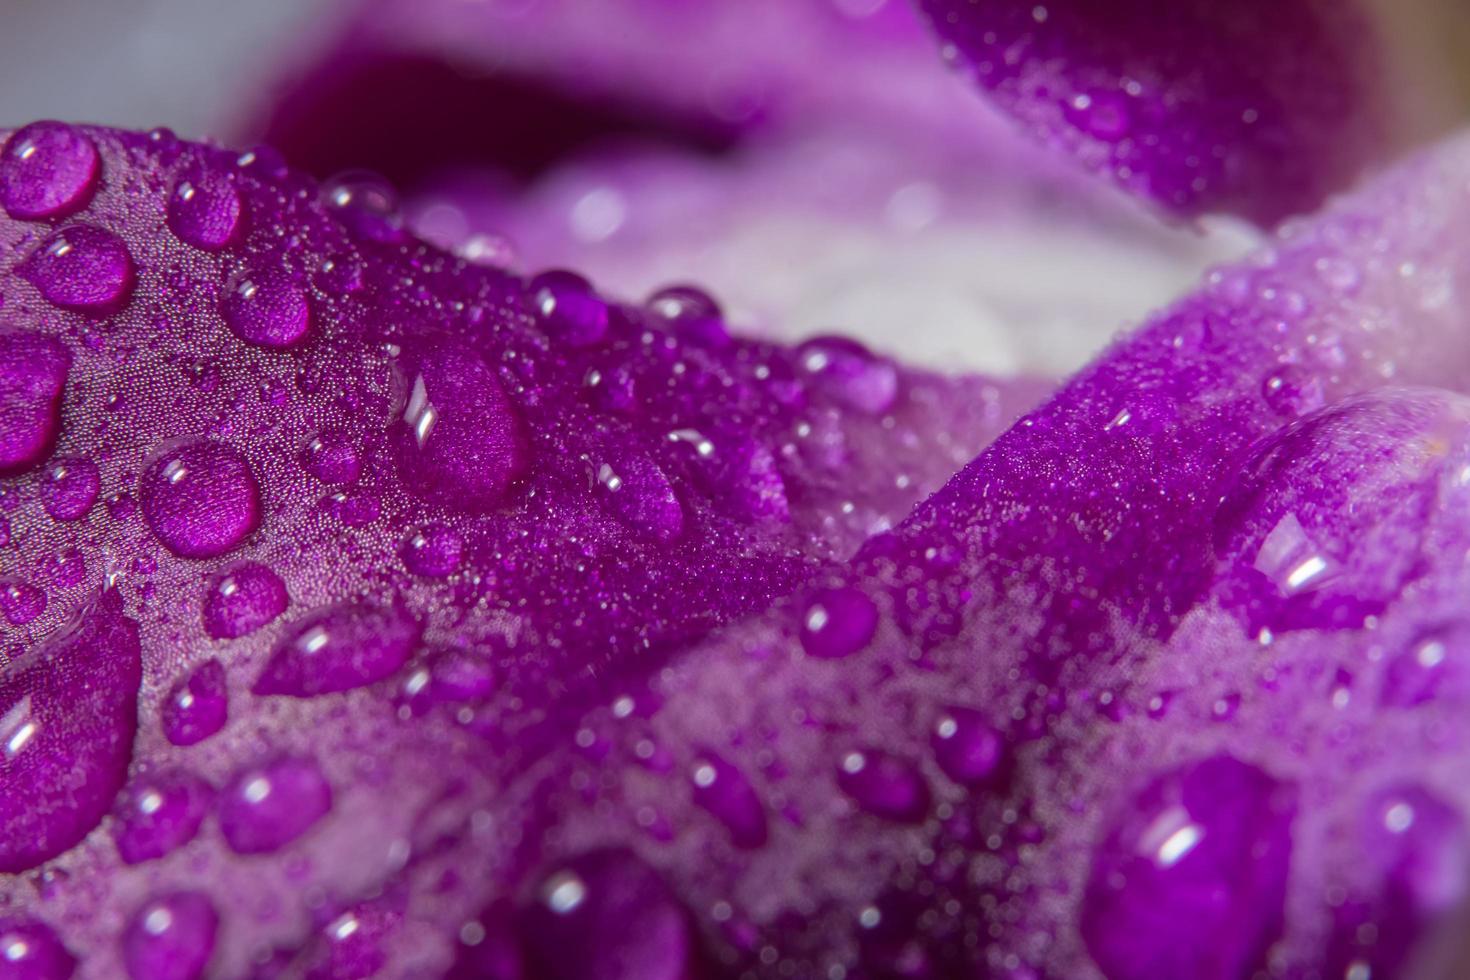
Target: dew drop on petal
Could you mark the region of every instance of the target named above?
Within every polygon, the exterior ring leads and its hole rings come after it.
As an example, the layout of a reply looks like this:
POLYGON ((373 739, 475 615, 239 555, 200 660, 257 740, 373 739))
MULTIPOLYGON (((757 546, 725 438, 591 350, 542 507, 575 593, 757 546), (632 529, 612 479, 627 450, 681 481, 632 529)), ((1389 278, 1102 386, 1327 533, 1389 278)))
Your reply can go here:
POLYGON ((202 610, 202 619, 206 632, 213 638, 236 638, 248 635, 273 621, 285 611, 289 601, 285 585, 277 574, 269 568, 256 562, 241 562, 211 577, 207 582, 202 610))
POLYGON ((676 335, 686 341, 713 347, 726 346, 731 339, 725 324, 722 310, 713 298, 696 286, 676 285, 657 290, 647 301, 648 308, 673 326, 676 335))
POLYGON ((55 459, 46 472, 44 481, 38 489, 44 510, 57 521, 74 521, 82 519, 90 512, 100 492, 100 476, 96 466, 91 460, 77 457, 55 459))
POLYGON ((248 343, 272 349, 283 349, 295 346, 304 340, 310 328, 310 307, 306 294, 287 274, 275 269, 249 270, 234 279, 221 303, 221 312, 231 331, 238 337, 248 343))
POLYGON ((220 795, 217 813, 220 830, 230 848, 240 854, 255 854, 275 851, 300 837, 332 809, 332 791, 315 762, 306 758, 286 756, 262 762, 239 771, 220 795))
POLYGON ((110 310, 122 303, 133 287, 135 276, 133 260, 124 242, 113 233, 94 225, 77 223, 68 225, 52 233, 20 265, 18 272, 33 285, 48 303, 63 309, 98 313, 110 310))
POLYGON ((202 165, 189 168, 174 184, 167 203, 167 222, 171 231, 184 243, 206 251, 219 251, 237 239, 242 225, 243 206, 241 196, 230 179, 222 172, 202 165))
POLYGON ((362 465, 361 454, 355 442, 348 436, 335 432, 324 432, 317 435, 306 447, 303 458, 303 466, 310 475, 325 484, 345 484, 355 482, 361 473, 362 465))
POLYGON ((135 864, 165 856, 194 838, 209 808, 212 798, 212 788, 198 776, 182 771, 159 771, 137 777, 121 793, 114 808, 112 835, 120 856, 126 863, 135 864))
POLYGON ((99 154, 91 140, 78 129, 61 122, 41 121, 23 127, 11 135, 0 154, 0 202, 12 218, 23 220, 53 218, 74 212, 87 202, 100 174, 99 154))
POLYGON ((1005 750, 1003 735, 979 712, 965 707, 950 707, 942 712, 932 728, 931 745, 936 763, 949 778, 960 785, 979 785, 995 779, 1002 766, 1005 750))
POLYGON ((838 785, 861 809, 880 818, 901 823, 919 823, 925 818, 929 810, 931 797, 928 785, 919 769, 909 761, 875 749, 847 751, 840 759, 837 774, 838 785))
POLYGON ((422 627, 414 617, 397 605, 380 606, 362 602, 349 602, 318 609, 290 626, 279 641, 253 688, 255 694, 310 697, 354 689, 390 676, 409 659, 417 646, 422 627))
POLYGON ((693 957, 693 941, 687 913, 658 874, 635 855, 618 849, 588 853, 560 864, 542 878, 516 920, 516 930, 532 976, 597 980, 682 980, 689 975, 693 957))
POLYGON ((22 626, 35 620, 44 612, 48 604, 47 592, 34 584, 16 579, 0 579, 0 612, 8 622, 15 626, 22 626))
POLYGON ((702 753, 694 762, 691 772, 694 801, 714 816, 726 827, 734 844, 743 849, 759 848, 768 841, 766 807, 742 771, 714 753, 702 753))
POLYGON ((209 898, 200 892, 180 891, 157 896, 144 903, 134 914, 124 929, 121 940, 123 960, 131 980, 196 980, 203 976, 213 954, 219 922, 218 914, 209 898))
POLYGON ((228 695, 224 668, 218 660, 211 659, 204 662, 171 688, 160 705, 160 717, 164 735, 173 745, 186 746, 195 744, 215 734, 224 726, 228 716, 228 695))
POLYGON ((59 341, 38 334, 0 331, 0 475, 21 471, 38 462, 51 450, 60 426, 60 410, 71 362, 70 352, 59 341))
POLYGON ((817 386, 844 406, 872 415, 880 415, 894 405, 898 390, 898 374, 893 364, 875 355, 860 343, 843 337, 821 336, 804 342, 797 350, 798 361, 817 386))
POLYGON ((135 735, 141 666, 137 623, 121 614, 121 598, 109 591, 93 602, 72 626, 52 636, 6 666, 0 676, 0 873, 24 871, 71 848, 96 826, 111 805, 126 776, 135 735))
POLYGON ((667 476, 654 460, 640 454, 625 453, 615 455, 597 466, 595 475, 597 487, 607 506, 624 524, 636 531, 661 541, 670 542, 682 536, 685 520, 683 509, 667 476))
POLYGON ((585 278, 569 271, 551 270, 536 275, 528 284, 527 289, 539 321, 546 333, 575 347, 590 346, 600 342, 607 334, 609 323, 608 307, 585 278))
POLYGON ((73 975, 77 961, 49 926, 33 917, 17 916, 0 917, 0 972, 9 980, 66 980, 73 975))
POLYGON ((442 578, 452 574, 458 569, 463 558, 464 542, 460 535, 452 529, 443 525, 431 524, 420 528, 409 535, 402 548, 401 554, 406 568, 413 574, 430 578, 442 578))
POLYGON ((1221 755, 1168 772, 1148 784, 1114 816, 1097 845, 1080 913, 1080 933, 1101 971, 1112 980, 1150 980, 1164 976, 1215 977, 1249 976, 1281 931, 1295 802, 1295 792, 1259 769, 1221 755))
POLYGON ((498 509, 529 466, 529 452, 521 415, 490 367, 476 351, 457 345, 445 345, 425 351, 405 360, 406 402, 401 416, 389 432, 398 473, 410 490, 426 501, 460 511, 483 513, 498 509))
POLYGON ((800 637, 803 648, 808 655, 822 659, 838 659, 847 657, 865 648, 875 636, 878 620, 878 611, 871 599, 859 589, 848 586, 824 590, 816 594, 802 612, 800 637))
POLYGON ((259 525, 261 513, 260 488, 248 463, 234 448, 215 441, 198 439, 175 445, 157 456, 140 477, 139 501, 146 521, 157 539, 176 556, 197 559, 215 557, 236 549, 259 525))

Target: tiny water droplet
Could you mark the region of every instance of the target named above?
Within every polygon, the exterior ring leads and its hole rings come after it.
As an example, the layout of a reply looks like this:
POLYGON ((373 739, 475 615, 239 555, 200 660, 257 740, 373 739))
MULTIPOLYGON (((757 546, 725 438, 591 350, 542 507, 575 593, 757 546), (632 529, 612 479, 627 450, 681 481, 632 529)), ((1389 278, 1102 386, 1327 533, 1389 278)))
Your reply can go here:
POLYGON ((201 664, 186 677, 172 687, 161 703, 160 714, 164 734, 171 743, 181 746, 193 745, 213 735, 223 727, 228 717, 228 695, 224 668, 218 660, 210 659, 201 664))
POLYGON ((248 635, 273 621, 284 612, 289 602, 289 597, 284 583, 277 574, 267 567, 256 562, 242 562, 207 579, 202 607, 202 620, 207 634, 216 639, 236 638, 248 635))
POLYGON ((228 288, 221 304, 221 312, 231 331, 238 337, 248 343, 272 349, 290 348, 302 342, 309 332, 311 319, 309 302, 305 293, 286 273, 276 269, 248 270, 238 276, 228 288))
POLYGON ((101 313, 119 307, 133 287, 135 276, 133 260, 124 242, 113 233, 93 224, 69 224, 52 233, 22 263, 18 270, 49 303, 60 308, 85 312, 101 313))
POLYGON ((199 892, 178 891, 151 898, 136 911, 124 929, 121 940, 124 964, 132 980, 196 980, 203 976, 214 951, 219 921, 218 914, 208 897, 199 892))

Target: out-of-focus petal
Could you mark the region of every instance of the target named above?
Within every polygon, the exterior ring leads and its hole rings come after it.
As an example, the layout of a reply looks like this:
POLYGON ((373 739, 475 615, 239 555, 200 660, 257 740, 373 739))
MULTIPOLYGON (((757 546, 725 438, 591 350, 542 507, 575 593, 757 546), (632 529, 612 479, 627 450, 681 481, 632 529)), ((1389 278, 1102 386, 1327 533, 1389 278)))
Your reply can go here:
POLYGON ((1355 2, 1248 0, 1240 2, 1133 0, 1103 4, 1065 0, 918 0, 944 44, 945 56, 1045 143, 1074 155, 1090 170, 1109 174, 1126 188, 1179 214, 1227 211, 1266 225, 1309 210, 1395 148, 1399 133, 1388 113, 1395 97, 1379 28, 1355 2))

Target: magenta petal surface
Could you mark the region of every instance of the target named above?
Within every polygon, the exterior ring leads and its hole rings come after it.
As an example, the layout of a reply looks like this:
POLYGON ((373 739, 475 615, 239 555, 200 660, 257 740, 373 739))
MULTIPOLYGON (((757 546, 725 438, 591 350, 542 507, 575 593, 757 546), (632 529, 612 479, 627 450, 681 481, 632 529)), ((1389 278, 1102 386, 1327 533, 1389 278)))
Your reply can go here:
POLYGON ((1082 164, 1169 211, 1188 215, 1225 210, 1265 225, 1314 208, 1383 152, 1385 134, 1382 49, 1371 21, 1357 4, 1306 0, 1245 0, 1241 2, 1126 0, 1104 4, 1065 0, 1029 4, 1010 0, 919 0, 951 59, 1005 110, 1045 142, 1075 155, 1082 164))

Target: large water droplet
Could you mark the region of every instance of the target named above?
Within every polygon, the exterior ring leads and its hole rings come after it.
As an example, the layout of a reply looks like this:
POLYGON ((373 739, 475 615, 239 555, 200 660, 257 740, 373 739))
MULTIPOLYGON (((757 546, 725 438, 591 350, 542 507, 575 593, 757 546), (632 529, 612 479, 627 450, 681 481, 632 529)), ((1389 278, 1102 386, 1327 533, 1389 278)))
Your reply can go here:
POLYGON ((871 599, 859 589, 845 586, 818 592, 802 612, 800 640, 807 655, 824 659, 837 659, 849 656, 861 650, 871 642, 877 629, 878 612, 871 599))
POLYGON ((1081 910, 1080 931, 1098 966, 1110 980, 1155 980, 1160 977, 1232 978, 1250 975, 1280 932, 1291 847, 1290 831, 1295 806, 1293 790, 1256 768, 1228 757, 1215 757, 1165 774, 1148 785, 1117 814, 1097 847, 1081 910))
POLYGON ((1470 628, 1460 622, 1428 627, 1415 634, 1406 645, 1389 659, 1385 667, 1380 699, 1384 705, 1409 708, 1427 703, 1458 687, 1463 694, 1463 683, 1455 684, 1451 681, 1463 681, 1463 663, 1470 654, 1470 628))
POLYGON ((32 284, 49 303, 64 309, 98 313, 113 310, 124 301, 134 284, 134 268, 131 256, 124 242, 110 231, 90 224, 70 224, 51 234, 19 267, 18 272, 32 284))
POLYGON ((281 695, 309 697, 361 687, 391 675, 409 659, 418 642, 422 627, 412 615, 397 605, 383 606, 359 602, 329 606, 315 611, 292 625, 279 641, 253 689, 257 695, 281 695))
POLYGON ((214 951, 219 921, 217 912, 208 897, 199 892, 179 891, 152 898, 135 912, 122 933, 122 950, 124 963, 132 980, 196 980, 203 976, 214 951))
POLYGON ((247 343, 274 349, 283 349, 297 345, 305 339, 310 327, 310 307, 305 293, 286 273, 275 269, 261 269, 244 272, 229 287, 221 304, 222 315, 232 332, 247 343))
POLYGON ((170 229, 182 242, 206 251, 217 251, 227 246, 238 237, 242 224, 243 206, 241 196, 230 179, 220 171, 200 165, 187 169, 174 184, 167 206, 167 221, 170 229))
POLYGON ((178 557, 199 559, 219 556, 236 548, 259 525, 261 508, 259 486, 249 465, 235 449, 222 443, 200 439, 178 444, 160 454, 145 470, 140 480, 139 500, 147 523, 160 542, 178 557))
POLYGON ((390 435, 398 471, 405 484, 422 499, 450 508, 471 512, 489 512, 501 506, 513 484, 526 472, 530 455, 520 414, 489 366, 478 353, 458 345, 443 345, 406 358, 403 365, 408 391, 402 418, 394 424, 390 435))
POLYGON ((9 980, 66 980, 73 975, 76 961, 50 927, 37 919, 25 916, 0 917, 0 973, 9 980))
POLYGON ((46 473, 46 478, 40 488, 40 497, 44 508, 49 515, 58 521, 75 521, 87 516, 100 493, 100 476, 96 466, 91 460, 78 457, 56 459, 46 473))
POLYGON ((306 471, 321 482, 329 484, 343 484, 355 482, 361 473, 362 464, 360 452, 355 442, 343 433, 324 432, 318 435, 307 445, 302 462, 306 471))
POLYGON ((898 374, 893 364, 876 356, 860 343, 843 337, 823 336, 806 341, 797 350, 797 356, 802 367, 820 387, 843 405, 868 414, 877 415, 887 411, 895 402, 898 389, 898 374))
POLYGON ((34 584, 15 579, 0 579, 0 611, 11 625, 20 626, 32 622, 44 612, 48 604, 48 598, 45 592, 34 584))
POLYGON ((112 591, 96 600, 75 624, 6 666, 0 677, 0 873, 24 871, 69 849, 92 830, 107 811, 124 780, 132 752, 141 669, 137 624, 121 614, 121 599, 112 591))
POLYGON ((220 829, 231 849, 240 854, 251 854, 275 851, 298 838, 332 809, 332 790, 313 760, 297 757, 279 757, 241 770, 220 795, 218 815, 220 829))
POLYGON ((401 553, 406 568, 413 574, 433 578, 442 578, 454 573, 459 567, 463 557, 464 543, 459 534, 452 529, 442 525, 433 524, 421 528, 410 535, 404 544, 401 553))
POLYGON ((600 342, 607 333, 609 322, 608 307, 585 278, 565 270, 550 270, 533 277, 527 287, 542 327, 551 336, 564 341, 574 347, 589 346, 600 342))
POLYGON ((211 659, 201 664, 187 677, 172 687, 160 706, 161 723, 166 738, 175 745, 184 746, 195 744, 213 735, 224 726, 228 715, 228 697, 225 672, 219 661, 211 659))
POLYGON ((322 202, 339 220, 359 234, 379 242, 395 242, 404 237, 397 193, 391 183, 384 178, 369 171, 357 170, 338 174, 324 182, 322 190, 322 202))
POLYGON ((1360 819, 1352 869, 1356 882, 1348 898, 1335 909, 1336 928, 1329 959, 1330 976, 1394 977, 1407 974, 1406 967, 1416 959, 1433 963, 1435 956, 1423 954, 1440 947, 1439 936, 1455 941, 1456 914, 1470 886, 1470 839, 1458 810, 1417 784, 1386 787, 1370 797, 1360 819))
POLYGON ((849 751, 840 760, 837 777, 839 787, 865 811, 881 818, 901 823, 919 823, 925 818, 929 810, 931 799, 929 787, 919 769, 909 761, 874 749, 849 751))
POLYGON ((695 343, 716 347, 728 345, 730 337, 725 325, 722 311, 716 301, 701 289, 686 284, 662 288, 650 297, 647 304, 651 311, 667 320, 681 339, 695 343))
POLYGON ((12 134, 0 155, 0 202, 12 217, 22 220, 53 218, 74 212, 87 203, 100 173, 100 159, 94 144, 78 129, 61 122, 41 121, 23 127, 12 134))
POLYGON ((943 712, 934 725, 931 740, 935 761, 950 779, 961 785, 980 785, 993 780, 1000 772, 1005 750, 1003 735, 979 712, 965 707, 950 707, 943 712))
POLYGON ((532 976, 549 980, 684 980, 692 964, 692 939, 688 916, 658 874, 629 852, 598 850, 564 863, 541 879, 534 898, 517 916, 517 929, 532 976))
POLYGON ((596 473, 598 487, 611 511, 628 526, 648 536, 667 542, 678 538, 684 530, 684 512, 671 484, 664 472, 652 459, 640 454, 616 454, 598 466, 596 473))
POLYGON ((197 775, 179 771, 161 771, 138 777, 120 795, 114 810, 113 838, 123 862, 134 864, 162 857, 193 840, 212 801, 213 789, 197 775))
POLYGON ((751 849, 763 846, 768 838, 767 819, 764 805, 743 772, 714 753, 704 753, 696 761, 691 772, 695 802, 716 817, 729 831, 732 842, 738 847, 751 849))
POLYGON ((13 332, 0 334, 0 475, 18 472, 36 463, 50 452, 60 424, 60 409, 71 362, 69 351, 59 341, 36 334, 13 332))
POLYGON ((213 638, 236 638, 248 635, 273 621, 285 611, 289 598, 285 585, 277 574, 265 566, 255 562, 241 562, 211 577, 207 585, 202 610, 202 619, 206 632, 213 638))

